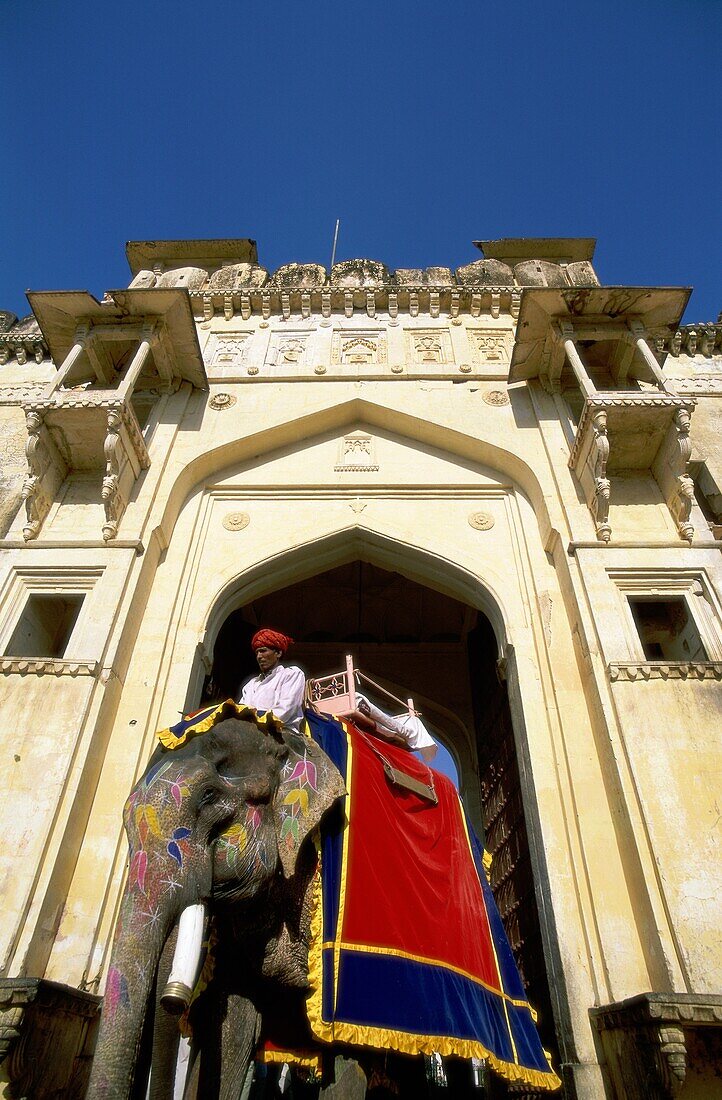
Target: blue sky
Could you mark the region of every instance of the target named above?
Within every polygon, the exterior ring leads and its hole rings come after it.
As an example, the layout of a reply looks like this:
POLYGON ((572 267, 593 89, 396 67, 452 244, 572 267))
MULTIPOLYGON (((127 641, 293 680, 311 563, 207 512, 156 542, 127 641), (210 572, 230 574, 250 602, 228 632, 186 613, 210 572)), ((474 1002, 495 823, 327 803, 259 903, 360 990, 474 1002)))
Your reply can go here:
POLYGON ((484 3, 371 0, 362 5, 329 0, 189 3, 184 0, 131 0, 120 6, 82 0, 6 0, 3 4, 4 189, 0 307, 27 313, 24 289, 86 288, 97 294, 128 281, 123 245, 127 239, 242 236, 257 238, 261 261, 271 269, 290 260, 329 262, 334 219, 342 219, 338 258, 365 256, 396 266, 457 265, 479 258, 471 240, 507 236, 597 236, 597 270, 605 283, 695 286, 687 320, 714 320, 722 307, 720 102, 721 6, 718 0, 484 3))

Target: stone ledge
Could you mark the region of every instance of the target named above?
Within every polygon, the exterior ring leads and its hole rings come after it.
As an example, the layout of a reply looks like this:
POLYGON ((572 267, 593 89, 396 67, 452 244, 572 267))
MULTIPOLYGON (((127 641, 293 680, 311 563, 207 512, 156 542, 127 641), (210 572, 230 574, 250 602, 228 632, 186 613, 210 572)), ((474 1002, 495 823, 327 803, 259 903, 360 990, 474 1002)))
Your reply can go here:
POLYGON ((607 665, 611 682, 659 679, 707 679, 722 680, 722 662, 616 662, 607 665))
POLYGON ((81 661, 69 659, 51 658, 3 657, 0 660, 0 674, 9 675, 40 675, 61 676, 65 675, 76 677, 80 675, 96 677, 98 673, 99 666, 97 661, 81 661))

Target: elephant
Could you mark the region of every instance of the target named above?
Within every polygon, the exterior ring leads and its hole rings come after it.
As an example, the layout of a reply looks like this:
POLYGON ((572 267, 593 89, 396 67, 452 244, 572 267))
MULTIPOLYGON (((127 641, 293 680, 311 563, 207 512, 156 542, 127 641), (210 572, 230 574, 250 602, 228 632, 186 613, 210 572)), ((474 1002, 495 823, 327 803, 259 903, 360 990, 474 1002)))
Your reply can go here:
MULTIPOLYGON (((146 1095, 142 1069, 151 1029, 149 1007, 159 996, 158 974, 167 968, 180 915, 189 907, 204 901, 211 912, 218 939, 211 996, 194 1022, 194 1043, 202 1052, 191 1070, 189 1092, 206 1097, 237 1097, 258 1039, 262 1014, 281 1005, 280 1017, 290 1019, 303 1004, 308 987, 308 947, 310 939, 310 889, 317 861, 311 834, 345 790, 340 773, 314 741, 269 722, 266 726, 234 717, 224 717, 209 729, 170 752, 159 748, 126 802, 123 818, 129 841, 129 868, 109 964, 102 1017, 88 1094, 90 1100, 119 1100, 146 1095)), ((154 1062, 150 1096, 172 1097, 172 1046, 159 1044, 165 1068, 154 1062)), ((160 1011, 155 1034, 176 1022, 160 1011)))

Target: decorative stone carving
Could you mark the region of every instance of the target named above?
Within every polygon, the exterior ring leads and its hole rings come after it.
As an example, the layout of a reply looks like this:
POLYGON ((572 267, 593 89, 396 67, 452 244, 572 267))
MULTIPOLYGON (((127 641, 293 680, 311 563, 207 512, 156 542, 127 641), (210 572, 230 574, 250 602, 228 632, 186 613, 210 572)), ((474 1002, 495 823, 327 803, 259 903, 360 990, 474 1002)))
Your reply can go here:
POLYGON ((271 286, 282 288, 294 288, 310 290, 320 288, 325 284, 327 276, 326 270, 322 265, 311 263, 307 264, 289 263, 276 270, 269 281, 271 286))
POLYGON ((474 362, 478 365, 494 364, 505 365, 509 363, 509 344, 511 337, 511 332, 490 329, 468 328, 468 336, 474 362))
POLYGON ((256 263, 239 263, 229 265, 218 269, 211 275, 208 284, 208 290, 219 293, 231 293, 245 289, 260 289, 268 280, 268 271, 256 263))
POLYGON ((375 453, 374 442, 371 436, 361 431, 356 431, 345 436, 340 442, 338 460, 333 469, 338 472, 373 472, 378 471, 379 467, 375 460, 375 453))
POLYGON ((16 323, 18 319, 16 315, 10 311, 0 310, 0 334, 8 332, 16 323))
POLYGON ((692 1030, 720 1026, 722 1022, 722 997, 714 995, 646 993, 611 1005, 591 1009, 590 1014, 600 1034, 616 1096, 620 1100, 675 1100, 683 1086, 687 1073, 687 1034, 692 1030))
POLYGON ((43 415, 34 410, 28 410, 26 414, 26 424, 28 435, 25 448, 28 470, 22 489, 22 496, 26 510, 26 522, 23 528, 23 536, 26 542, 36 538, 49 511, 54 494, 65 476, 65 467, 44 425, 43 415))
POLYGON ((707 679, 722 680, 722 662, 701 662, 685 663, 655 662, 615 662, 609 664, 608 669, 611 682, 659 679, 707 679))
POLYGON ((387 344, 385 334, 381 332, 363 331, 351 332, 347 331, 343 332, 336 330, 333 335, 332 342, 332 364, 341 365, 385 364, 387 360, 387 344))
POLYGON ((593 444, 591 450, 590 459, 594 480, 594 494, 591 504, 591 510, 595 521, 597 538, 604 542, 609 542, 611 535, 611 528, 608 522, 610 495, 610 482, 606 475, 606 471, 609 453, 609 441, 607 433, 607 411, 602 409, 595 412, 592 421, 593 444))
POLYGON ((493 515, 484 511, 471 512, 468 518, 468 523, 474 530, 485 531, 489 530, 495 525, 495 519, 493 515))
POLYGON ((483 395, 483 400, 488 404, 492 406, 499 407, 509 405, 510 401, 508 394, 506 391, 496 389, 487 391, 483 395))
POLYGON ((209 368, 230 368, 239 366, 245 362, 251 333, 215 334, 210 343, 211 356, 209 368))
POLYGON ((72 677, 82 676, 96 676, 99 670, 98 662, 90 661, 69 660, 57 658, 43 658, 1 657, 0 662, 0 673, 7 675, 44 675, 59 676, 68 675, 72 677))
POLYGON ((107 424, 108 433, 105 440, 104 449, 106 468, 102 483, 101 497, 104 505, 106 520, 102 530, 103 539, 107 541, 115 537, 125 504, 119 491, 119 479, 122 454, 120 432, 121 418, 118 410, 112 409, 108 411, 107 424))
POLYGON ((459 284, 466 285, 501 286, 514 286, 514 278, 512 270, 508 265, 496 259, 490 258, 475 261, 456 269, 456 277, 459 284))
POLYGON ((446 364, 453 360, 450 337, 448 331, 444 329, 415 329, 406 331, 407 361, 421 366, 433 364, 446 364))
POLYGON ((158 277, 156 286, 164 288, 184 288, 192 292, 199 292, 208 280, 208 272, 202 268, 190 267, 183 267, 164 272, 158 277))
POLYGON ((236 402, 236 397, 226 392, 218 392, 212 396, 209 402, 209 406, 216 411, 225 410, 231 408, 236 402))
POLYGON ((280 334, 273 334, 267 357, 269 364, 281 367, 298 367, 306 364, 310 337, 310 333, 296 333, 280 334))
POLYGON ((472 372, 472 366, 469 364, 463 363, 459 365, 459 370, 461 373, 468 374, 472 372))
POLYGON ((332 286, 355 288, 375 287, 385 283, 391 282, 391 275, 387 267, 382 263, 376 261, 364 259, 352 259, 335 264, 331 272, 330 279, 332 286))
POLYGON ((66 1100, 81 1100, 86 1094, 100 1015, 101 998, 97 995, 40 979, 26 978, 0 978, 0 1056, 12 1096, 32 1097, 36 1100, 50 1100, 61 1096, 66 1100))
POLYGON ((222 523, 224 528, 229 531, 237 531, 245 529, 248 525, 250 521, 250 517, 248 513, 241 511, 236 511, 225 514, 222 523))

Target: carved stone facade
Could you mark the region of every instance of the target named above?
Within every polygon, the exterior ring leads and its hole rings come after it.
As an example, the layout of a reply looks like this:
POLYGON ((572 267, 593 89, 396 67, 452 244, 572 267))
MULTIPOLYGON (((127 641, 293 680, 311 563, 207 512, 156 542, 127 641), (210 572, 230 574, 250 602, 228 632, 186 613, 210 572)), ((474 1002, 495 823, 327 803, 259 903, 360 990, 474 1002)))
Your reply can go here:
POLYGON ((506 926, 561 1066, 569 1100, 621 1100, 622 1095, 694 1096, 714 1069, 722 967, 719 931, 719 785, 722 714, 722 324, 681 324, 689 292, 673 288, 604 287, 593 268, 593 240, 540 238, 478 242, 484 256, 463 266, 390 269, 378 260, 286 264, 267 272, 250 239, 130 242, 130 286, 98 300, 86 292, 30 294, 31 316, 0 313, 0 709, 9 782, 0 806, 0 963, 4 972, 5 1073, 17 1095, 32 1095, 58 1020, 69 1028, 57 1047, 68 1082, 90 1051, 95 998, 80 991, 75 1007, 43 983, 102 993, 123 875, 122 805, 158 730, 200 704, 219 670, 213 659, 232 623, 270 612, 298 638, 299 662, 321 675, 350 649, 401 693, 407 686, 457 763, 470 818, 495 851, 491 875, 506 926), (52 714, 52 745, 40 734, 52 714))

